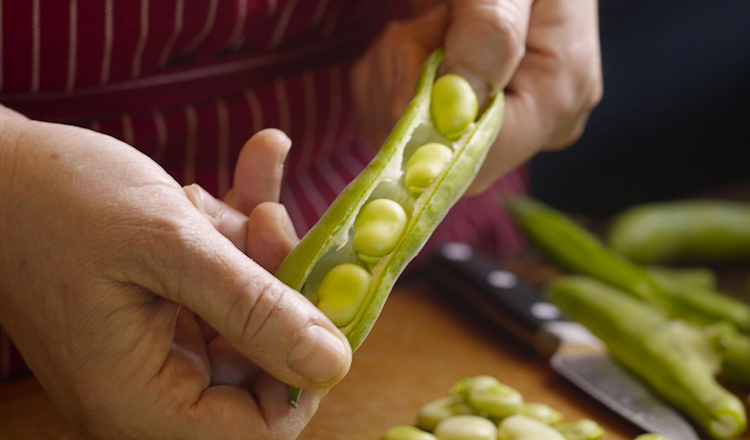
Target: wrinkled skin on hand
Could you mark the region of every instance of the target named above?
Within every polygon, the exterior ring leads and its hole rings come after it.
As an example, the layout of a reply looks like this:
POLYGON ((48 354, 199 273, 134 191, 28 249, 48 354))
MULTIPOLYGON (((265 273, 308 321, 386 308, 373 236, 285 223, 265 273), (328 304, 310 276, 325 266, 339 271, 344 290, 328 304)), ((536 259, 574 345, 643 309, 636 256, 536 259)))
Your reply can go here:
POLYGON ((596 0, 411 0, 415 19, 391 24, 356 65, 351 80, 353 96, 365 134, 372 145, 379 145, 403 112, 412 96, 421 64, 435 48, 445 47, 444 73, 455 73, 465 77, 472 85, 482 105, 491 91, 505 90, 505 114, 503 128, 468 193, 476 194, 539 151, 559 149, 570 145, 581 136, 589 114, 601 99, 603 89, 596 0))
POLYGON ((287 288, 269 274, 297 241, 284 207, 277 203, 282 164, 291 141, 276 130, 265 130, 249 140, 241 155, 234 187, 223 203, 196 186, 182 188, 154 162, 124 143, 83 129, 31 121, 0 107, 0 295, 0 320, 57 407, 88 438, 115 439, 269 439, 296 437, 315 411, 326 388, 338 382, 347 372, 352 354, 345 339, 332 323, 301 295, 287 288), (307 389, 296 410, 287 403, 287 383, 307 389))

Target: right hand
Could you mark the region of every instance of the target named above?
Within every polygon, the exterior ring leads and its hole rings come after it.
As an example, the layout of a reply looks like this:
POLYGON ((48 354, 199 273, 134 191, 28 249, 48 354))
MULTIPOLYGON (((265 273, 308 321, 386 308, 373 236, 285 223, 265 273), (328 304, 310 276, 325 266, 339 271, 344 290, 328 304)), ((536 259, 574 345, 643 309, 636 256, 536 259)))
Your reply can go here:
POLYGON ((597 0, 409 0, 418 16, 410 20, 392 23, 355 64, 351 77, 352 95, 365 138, 373 145, 380 145, 403 113, 412 98, 422 65, 432 51, 445 46, 445 58, 439 73, 459 73, 471 83, 481 103, 486 101, 489 92, 505 90, 504 126, 467 194, 479 194, 508 172, 541 150, 554 150, 568 147, 581 136, 589 115, 601 98, 603 91, 598 27, 597 0))
MULTIPOLYGON (((79 128, 31 121, 0 107, 0 292, 0 320, 57 407, 87 437, 109 439, 259 439, 296 437, 315 411, 325 389, 343 379, 352 360, 349 345, 338 329, 304 297, 282 284, 260 266, 278 264, 285 251, 268 222, 269 213, 280 212, 259 197, 253 202, 246 187, 242 199, 250 219, 243 245, 253 261, 218 231, 180 186, 155 163, 123 142, 79 128), (287 384, 306 389, 296 410, 287 403, 287 384)), ((274 176, 260 174, 257 182, 274 182, 274 176)), ((261 142, 258 135, 249 141, 246 150, 261 142)))

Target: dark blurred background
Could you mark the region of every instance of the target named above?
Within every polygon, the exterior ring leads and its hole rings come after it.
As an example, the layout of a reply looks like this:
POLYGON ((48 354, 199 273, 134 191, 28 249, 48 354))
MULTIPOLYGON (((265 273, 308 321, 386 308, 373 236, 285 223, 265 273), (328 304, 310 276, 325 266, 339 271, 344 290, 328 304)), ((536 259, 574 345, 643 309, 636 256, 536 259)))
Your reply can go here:
POLYGON ((635 203, 687 197, 699 190, 727 184, 750 177, 750 0, 709 1, 705 0, 648 0, 644 1, 600 0, 600 21, 604 82, 604 98, 591 116, 585 133, 577 144, 562 152, 540 154, 531 163, 532 193, 557 208, 584 214, 598 216, 609 215, 635 203))

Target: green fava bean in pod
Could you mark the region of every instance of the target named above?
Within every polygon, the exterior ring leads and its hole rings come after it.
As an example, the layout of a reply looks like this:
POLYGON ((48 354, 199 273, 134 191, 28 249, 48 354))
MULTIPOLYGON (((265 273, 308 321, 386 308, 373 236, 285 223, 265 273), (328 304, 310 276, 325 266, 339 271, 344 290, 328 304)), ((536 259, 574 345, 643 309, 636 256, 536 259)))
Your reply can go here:
POLYGON ((335 267, 328 272, 320 284, 318 290, 318 308, 326 314, 336 326, 343 327, 350 323, 354 318, 370 286, 371 276, 364 268, 355 264, 345 263, 335 267))
POLYGON ((464 379, 456 383, 451 391, 451 395, 460 396, 463 400, 476 414, 493 419, 502 419, 511 415, 519 413, 522 410, 524 403, 522 395, 516 390, 500 382, 496 378, 489 376, 478 376, 464 379))
POLYGON ((564 436, 568 440, 596 440, 601 438, 605 435, 605 431, 599 424, 592 420, 588 419, 582 419, 576 421, 554 425, 554 428, 564 436))
POLYGON ((725 201, 704 199, 642 205, 630 209, 617 216, 610 229, 608 236, 608 244, 616 251, 637 262, 644 263, 658 263, 672 261, 716 262, 738 260, 746 261, 750 259, 750 204, 725 201))
POLYGON ((435 436, 430 433, 421 430, 415 427, 406 425, 397 426, 390 429, 381 436, 380 440, 437 440, 435 436))
POLYGON ((439 78, 435 83, 432 92, 431 114, 438 132, 450 140, 458 139, 466 131, 476 118, 478 110, 478 103, 477 98, 470 84, 463 77, 453 74, 447 74, 439 78))
POLYGON ((405 229, 408 219, 404 209, 398 202, 385 198, 374 200, 366 204, 360 212, 354 224, 353 248, 359 258, 366 263, 375 263, 394 249, 405 229))
POLYGON ((419 195, 425 188, 429 187, 442 172, 450 161, 452 154, 451 149, 444 145, 432 142, 424 145, 418 148, 411 156, 407 162, 405 178, 405 183, 408 189, 412 194, 419 195))
MULTIPOLYGON (((415 95, 402 117, 368 166, 344 189, 318 221, 284 260, 275 274, 278 279, 301 293, 317 306, 323 301, 334 315, 344 311, 337 319, 353 350, 359 347, 375 323, 396 280, 406 266, 416 255, 451 208, 464 193, 478 172, 501 127, 503 117, 504 101, 502 92, 495 93, 478 119, 467 124, 459 139, 449 139, 441 133, 431 115, 434 111, 442 117, 451 112, 451 101, 433 102, 435 78, 443 56, 442 50, 438 50, 427 59, 418 80, 415 95), (405 185, 407 161, 422 145, 439 142, 451 150, 450 160, 422 191, 416 194, 405 185), (329 272, 343 264, 361 266, 371 275, 364 297, 352 294, 356 304, 350 307, 324 293, 321 300, 320 287, 329 272), (401 207, 406 215, 406 223, 400 234, 402 217, 391 217, 375 213, 371 216, 363 211, 368 203, 386 198, 401 207), (375 232, 382 227, 387 230, 380 243, 375 232), (354 246, 358 228, 361 237, 354 246), (365 214, 363 220, 356 224, 360 214, 365 214)), ((289 402, 295 405, 300 390, 292 388, 289 402)), ((357 287, 365 284, 353 283, 357 287)))
POLYGON ((519 414, 508 417, 499 424, 497 440, 566 440, 562 434, 548 425, 533 418, 519 414))
POLYGON ((434 433, 438 440, 497 440, 497 428, 494 423, 487 419, 482 417, 471 415, 460 415, 451 417, 440 422, 435 428, 434 433))
POLYGON ((458 415, 470 415, 474 414, 473 410, 465 403, 461 397, 457 396, 446 396, 430 402, 422 406, 418 413, 417 420, 417 426, 426 431, 432 432, 441 421, 450 417, 458 415))
POLYGON ((667 401, 687 414, 703 427, 714 438, 720 440, 734 439, 746 429, 746 413, 742 402, 716 382, 710 366, 670 324, 669 320, 650 306, 629 296, 625 293, 591 278, 580 276, 565 276, 553 282, 550 289, 550 300, 573 319, 581 323, 604 342, 612 356, 635 373, 667 401))

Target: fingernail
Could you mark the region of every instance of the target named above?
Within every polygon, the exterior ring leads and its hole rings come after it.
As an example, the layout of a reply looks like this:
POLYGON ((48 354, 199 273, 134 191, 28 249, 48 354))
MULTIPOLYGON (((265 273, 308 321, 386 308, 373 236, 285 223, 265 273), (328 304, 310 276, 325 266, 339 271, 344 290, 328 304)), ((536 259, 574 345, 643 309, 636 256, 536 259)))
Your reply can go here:
POLYGON ((336 376, 344 367, 346 351, 342 341, 327 330, 317 325, 308 327, 293 347, 288 358, 288 365, 299 374, 315 382, 325 382, 336 376))

